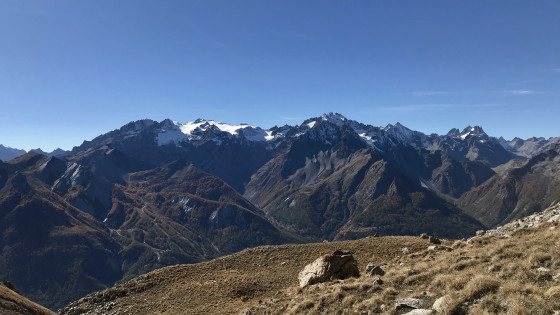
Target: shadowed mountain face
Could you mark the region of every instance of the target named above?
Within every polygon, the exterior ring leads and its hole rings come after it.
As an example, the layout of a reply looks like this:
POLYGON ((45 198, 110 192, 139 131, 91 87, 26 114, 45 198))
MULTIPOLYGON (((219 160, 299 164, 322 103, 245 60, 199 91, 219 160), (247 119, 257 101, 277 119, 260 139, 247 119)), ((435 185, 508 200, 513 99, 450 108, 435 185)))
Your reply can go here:
POLYGON ((22 155, 26 153, 25 150, 10 148, 11 147, 6 147, 0 144, 0 161, 7 161, 22 155))
POLYGON ((160 267, 180 263, 202 261, 250 247, 266 244, 276 244, 299 241, 298 239, 280 231, 264 218, 264 214, 241 196, 234 189, 218 178, 201 171, 185 161, 177 161, 152 170, 130 174, 125 185, 115 185, 113 192, 113 206, 104 223, 112 229, 113 235, 125 246, 123 252, 128 274, 135 275, 160 267))
POLYGON ((151 164, 139 161, 126 155, 119 151, 105 145, 100 147, 89 149, 68 157, 66 161, 68 165, 65 169, 64 173, 54 182, 52 189, 66 200, 76 207, 90 214, 99 220, 103 220, 111 208, 112 193, 113 185, 125 183, 125 175, 131 172, 148 169, 153 167, 151 164))
POLYGON ((1 244, 0 275, 3 279, 10 279, 26 296, 50 308, 57 308, 90 292, 111 286, 117 280, 130 278, 157 268, 180 263, 200 262, 253 246, 291 242, 299 242, 304 240, 279 230, 268 221, 260 211, 219 178, 203 172, 183 160, 144 171, 134 171, 149 166, 124 155, 117 150, 103 146, 73 156, 64 161, 34 153, 29 153, 7 163, 0 163, 0 230, 2 234, 1 244))
POLYGON ((547 151, 536 156, 519 166, 511 168, 503 173, 496 175, 481 185, 461 196, 457 203, 464 211, 479 219, 486 226, 491 227, 508 222, 544 209, 560 200, 560 147, 547 151))
POLYGON ((380 155, 367 149, 362 149, 345 157, 337 151, 320 151, 315 157, 306 159, 304 166, 289 176, 282 178, 282 167, 287 163, 283 155, 265 165, 247 186, 246 197, 262 207, 272 220, 285 228, 303 235, 307 235, 320 239, 344 239, 362 237, 375 233, 408 235, 426 232, 448 237, 459 237, 471 234, 482 226, 475 220, 463 214, 455 207, 420 185, 417 181, 402 173, 380 155))
POLYGON ((0 190, 0 229, 2 236, 0 243, 2 250, 0 261, 0 279, 10 279, 27 296, 38 303, 51 307, 59 307, 92 291, 106 287, 122 277, 120 258, 118 254, 120 246, 110 235, 108 229, 92 217, 75 208, 51 191, 48 185, 43 180, 59 172, 59 164, 56 159, 30 153, 3 167, 10 169, 8 177, 0 190))

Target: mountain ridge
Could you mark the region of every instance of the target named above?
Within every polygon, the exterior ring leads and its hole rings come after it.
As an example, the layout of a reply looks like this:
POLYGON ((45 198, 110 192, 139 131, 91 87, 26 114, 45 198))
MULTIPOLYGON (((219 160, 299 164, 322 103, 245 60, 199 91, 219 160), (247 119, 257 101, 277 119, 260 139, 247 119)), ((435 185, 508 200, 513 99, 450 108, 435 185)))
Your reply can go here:
MULTIPOLYGON (((9 246, 19 246, 20 251, 4 250, 1 255, 13 260, 5 264, 6 276, 17 275, 13 280, 23 293, 51 307, 57 307, 80 294, 169 265, 201 262, 256 246, 275 244, 358 239, 379 233, 383 235, 415 235, 422 233, 448 238, 472 237, 476 231, 541 210, 560 197, 560 192, 554 189, 560 164, 553 142, 531 139, 532 146, 520 142, 511 146, 505 140, 488 136, 480 126, 454 129, 445 135, 428 135, 410 129, 399 123, 376 127, 350 120, 339 114, 329 113, 304 120, 300 125, 273 127, 267 130, 246 124, 232 125, 201 119, 185 124, 166 119, 160 122, 146 119, 130 123, 83 143, 66 154, 54 157, 32 152, 0 164, 0 201, 5 231, 18 230, 11 218, 18 217, 22 226, 32 224, 35 211, 46 213, 45 222, 54 222, 42 232, 52 236, 67 228, 64 222, 76 222, 73 228, 89 242, 87 251, 80 249, 66 237, 58 240, 69 256, 78 261, 97 253, 115 268, 113 277, 103 278, 100 268, 74 269, 73 275, 58 287, 42 293, 35 288, 45 287, 45 278, 38 277, 34 282, 19 278, 18 271, 36 258, 25 256, 35 252, 35 242, 19 243, 11 238, 5 240, 9 246), (62 289, 65 285, 73 286, 82 276, 93 280, 71 294, 62 289), (99 240, 111 245, 111 252, 100 251, 99 240), (504 195, 496 191, 497 187, 514 187, 504 195), (529 146, 533 152, 542 152, 528 159, 529 146), (538 202, 534 196, 541 196, 545 202, 538 202)), ((40 256, 36 261, 50 267, 53 274, 64 272, 40 256)), ((45 249, 52 247, 54 239, 43 237, 45 249)))

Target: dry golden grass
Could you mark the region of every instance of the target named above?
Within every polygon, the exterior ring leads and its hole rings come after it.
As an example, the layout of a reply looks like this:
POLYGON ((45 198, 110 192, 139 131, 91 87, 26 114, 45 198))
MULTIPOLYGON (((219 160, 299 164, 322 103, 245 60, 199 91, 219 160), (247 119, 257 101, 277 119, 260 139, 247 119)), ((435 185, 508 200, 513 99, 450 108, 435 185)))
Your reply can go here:
POLYGON ((10 289, 4 285, 5 284, 0 283, 0 314, 5 315, 20 315, 27 314, 44 315, 48 315, 53 314, 53 312, 31 301, 10 289))
MULTIPOLYGON (((435 300, 445 295, 449 297, 442 310, 441 314, 551 314, 560 309, 560 271, 560 229, 550 222, 535 228, 524 228, 506 238, 487 236, 478 237, 468 243, 446 241, 435 250, 428 250, 429 241, 414 237, 390 237, 370 238, 354 241, 258 247, 202 264, 175 266, 157 270, 121 286, 134 291, 134 287, 151 283, 145 289, 114 299, 114 310, 143 314, 256 314, 362 314, 395 314, 396 298, 418 298, 425 301, 426 308, 430 308, 435 300), (340 280, 299 288, 297 282, 297 272, 317 257, 337 249, 353 250, 361 272, 371 260, 386 271, 381 285, 373 283, 377 277, 340 280), (412 254, 403 256, 400 250, 406 246, 412 254)), ((98 306, 90 299, 75 305, 94 309, 98 306)))

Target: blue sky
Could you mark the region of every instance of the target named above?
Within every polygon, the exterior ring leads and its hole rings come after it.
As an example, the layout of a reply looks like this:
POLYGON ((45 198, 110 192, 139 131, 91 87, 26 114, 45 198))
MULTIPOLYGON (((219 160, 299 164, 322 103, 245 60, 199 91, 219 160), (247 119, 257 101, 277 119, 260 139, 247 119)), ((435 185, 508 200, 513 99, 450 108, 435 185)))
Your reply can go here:
POLYGON ((490 135, 507 137, 560 136, 560 1, 412 1, 230 1, 98 1, 45 1, 1 0, 0 8, 0 144, 25 149, 40 147, 48 151, 58 147, 66 149, 137 119, 150 118, 158 121, 167 118, 182 122, 203 118, 235 124, 246 123, 267 128, 275 125, 296 124, 326 112, 340 112, 348 118, 378 126, 399 122, 410 128, 427 133, 445 133, 451 129, 480 124, 490 135))

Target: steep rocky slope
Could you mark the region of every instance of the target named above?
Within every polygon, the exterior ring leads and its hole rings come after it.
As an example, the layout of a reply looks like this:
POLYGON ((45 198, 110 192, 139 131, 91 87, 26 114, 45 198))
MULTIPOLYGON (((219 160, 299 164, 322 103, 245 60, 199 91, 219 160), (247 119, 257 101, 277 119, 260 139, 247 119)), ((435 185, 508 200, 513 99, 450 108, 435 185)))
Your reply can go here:
POLYGON ((252 205, 221 179, 199 170, 191 164, 184 161, 176 161, 153 169, 147 164, 126 156, 117 150, 105 146, 85 151, 64 160, 45 156, 32 152, 5 163, 0 162, 0 230, 2 234, 0 241, 0 278, 9 279, 27 296, 49 308, 56 308, 90 292, 113 285, 116 281, 133 277, 160 267, 181 263, 190 263, 203 261, 258 245, 301 242, 305 239, 280 230, 265 219, 262 211, 252 205))
MULTIPOLYGON (((385 160, 369 151, 363 150, 342 159, 336 152, 319 153, 316 159, 306 161, 306 165, 287 179, 275 176, 280 179, 274 182, 270 175, 255 177, 255 182, 248 184, 247 193, 253 193, 256 204, 262 207, 273 220, 282 226, 303 235, 309 235, 317 238, 330 239, 358 238, 379 232, 383 234, 397 234, 412 235, 427 231, 441 236, 458 237, 470 235, 481 228, 480 224, 462 213, 451 204, 439 198, 433 193, 417 184, 385 160)), ((281 164, 274 161, 271 166, 271 173, 281 164)))
POLYGON ((496 226, 544 209, 560 200, 560 147, 542 153, 519 165, 515 165, 508 170, 494 176, 479 186, 461 196, 457 202, 458 206, 467 213, 478 219, 488 227, 496 226))
POLYGON ((98 290, 111 285, 122 276, 120 267, 119 244, 111 237, 108 229, 92 217, 77 209, 53 192, 40 178, 49 179, 49 175, 59 172, 59 164, 52 158, 30 153, 2 166, 8 169, 7 178, 0 189, 0 230, 2 234, 0 241, 0 278, 12 281, 26 296, 39 303, 51 307, 60 306, 93 290, 98 290))
POLYGON ((304 239, 279 230, 266 220, 263 213, 240 195, 231 187, 217 177, 201 171, 186 161, 179 160, 151 170, 128 174, 125 185, 114 185, 112 207, 103 223, 111 228, 112 234, 124 247, 122 254, 124 258, 123 268, 129 277, 164 266, 180 263, 197 262, 236 252, 245 248, 266 244, 279 244, 289 242, 300 242, 304 239))

